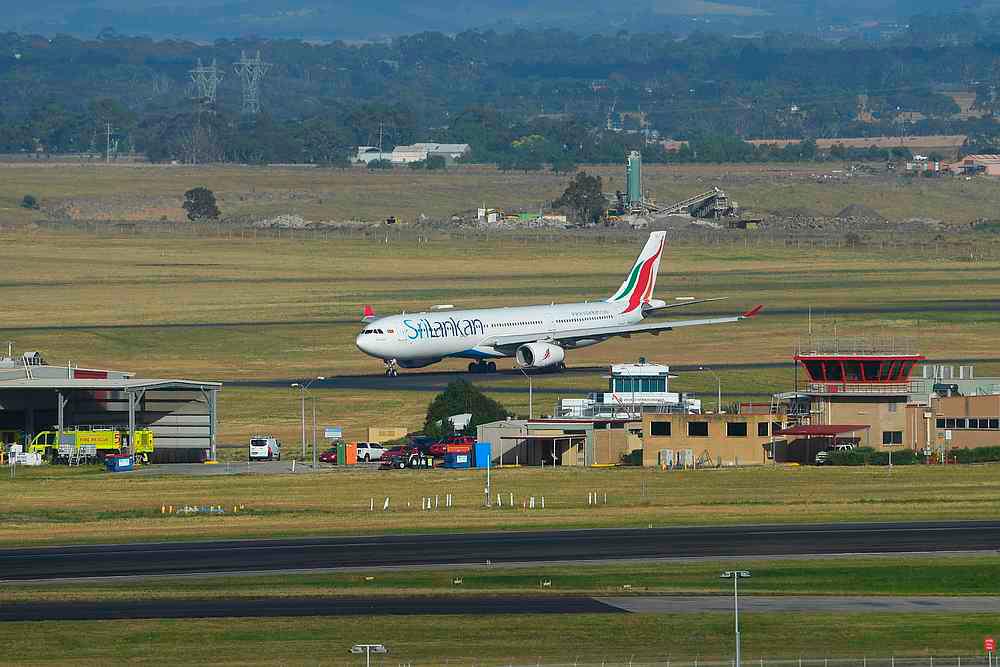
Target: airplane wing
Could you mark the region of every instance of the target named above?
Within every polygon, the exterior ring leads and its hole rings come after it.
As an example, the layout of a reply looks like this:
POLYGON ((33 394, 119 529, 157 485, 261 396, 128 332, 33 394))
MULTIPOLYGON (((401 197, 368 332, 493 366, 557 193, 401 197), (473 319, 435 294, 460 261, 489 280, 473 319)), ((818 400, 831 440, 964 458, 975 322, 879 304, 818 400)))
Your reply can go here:
POLYGON ((681 320, 651 324, 616 325, 584 328, 559 332, 550 336, 541 338, 537 335, 521 335, 499 336, 483 343, 499 348, 510 347, 540 341, 573 345, 576 341, 591 339, 603 339, 617 336, 628 337, 634 334, 648 333, 655 335, 678 328, 692 326, 730 323, 754 317, 764 308, 761 304, 753 309, 734 316, 727 317, 681 320))
POLYGON ((659 301, 653 301, 649 304, 643 306, 643 313, 652 313, 667 309, 683 307, 728 299, 728 297, 714 297, 698 299, 690 298, 680 299, 670 303, 659 301))

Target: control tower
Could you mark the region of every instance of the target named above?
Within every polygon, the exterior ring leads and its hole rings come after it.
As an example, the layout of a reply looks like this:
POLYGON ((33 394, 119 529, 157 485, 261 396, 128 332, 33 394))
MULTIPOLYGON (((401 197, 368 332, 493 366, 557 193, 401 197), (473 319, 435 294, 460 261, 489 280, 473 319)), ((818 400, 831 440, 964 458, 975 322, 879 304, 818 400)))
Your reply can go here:
POLYGON ((915 366, 926 358, 916 352, 911 340, 891 337, 813 338, 800 346, 794 358, 806 373, 805 383, 798 380, 796 391, 777 395, 775 399, 787 403, 785 428, 773 434, 772 443, 775 460, 796 460, 803 463, 812 463, 816 453, 843 443, 881 448, 904 445, 908 405, 913 387, 911 376, 915 366), (774 436, 787 439, 782 448, 774 436))

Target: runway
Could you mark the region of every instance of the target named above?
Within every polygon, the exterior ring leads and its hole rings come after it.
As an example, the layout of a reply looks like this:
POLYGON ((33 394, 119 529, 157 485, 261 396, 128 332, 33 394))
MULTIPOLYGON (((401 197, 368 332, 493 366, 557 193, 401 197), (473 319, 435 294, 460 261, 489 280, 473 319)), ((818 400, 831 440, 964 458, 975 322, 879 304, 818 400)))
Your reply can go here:
POLYGON ((593 561, 772 556, 978 551, 995 552, 1000 544, 1000 522, 931 522, 903 523, 784 525, 465 533, 368 536, 350 537, 147 543, 8 549, 0 550, 0 582, 102 577, 134 577, 191 573, 212 574, 303 570, 328 571, 349 568, 520 563, 529 564, 593 561))
MULTIPOLYGON (((580 614, 678 614, 731 613, 733 601, 730 595, 677 595, 614 597, 562 596, 554 593, 549 595, 503 596, 469 595, 396 597, 388 596, 154 599, 13 603, 0 606, 0 622, 33 621, 77 621, 158 618, 213 618, 236 617, 247 618, 325 616, 437 615, 580 614)), ((747 595, 740 598, 741 614, 768 613, 981 613, 995 610, 1000 604, 1000 597, 982 597, 800 596, 771 596, 747 595)))

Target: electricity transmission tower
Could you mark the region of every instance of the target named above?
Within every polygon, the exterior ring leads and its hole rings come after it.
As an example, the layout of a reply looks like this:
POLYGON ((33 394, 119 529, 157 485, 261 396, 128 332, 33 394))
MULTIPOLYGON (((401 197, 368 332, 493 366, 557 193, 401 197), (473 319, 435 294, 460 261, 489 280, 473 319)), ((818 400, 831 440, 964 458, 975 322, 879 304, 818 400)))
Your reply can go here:
POLYGON ((248 58, 245 51, 241 52, 241 60, 234 65, 235 72, 241 77, 243 96, 242 113, 252 115, 260 112, 260 83, 272 65, 263 61, 259 49, 254 57, 248 58))
POLYGON ((194 97, 204 106, 214 108, 218 86, 223 78, 223 72, 217 65, 217 61, 213 58, 211 65, 205 67, 199 57, 196 67, 189 71, 195 88, 194 97))

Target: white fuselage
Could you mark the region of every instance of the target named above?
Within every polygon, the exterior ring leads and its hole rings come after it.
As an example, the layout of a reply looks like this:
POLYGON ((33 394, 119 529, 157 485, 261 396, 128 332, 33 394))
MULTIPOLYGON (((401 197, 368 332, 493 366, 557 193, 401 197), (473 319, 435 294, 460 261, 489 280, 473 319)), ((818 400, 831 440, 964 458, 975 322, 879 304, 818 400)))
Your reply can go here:
MULTIPOLYGON (((556 336, 560 332, 638 323, 644 318, 641 307, 624 314, 625 304, 620 303, 598 302, 461 310, 440 310, 378 318, 367 324, 356 340, 357 347, 366 354, 385 360, 396 359, 403 367, 427 365, 446 357, 477 359, 512 357, 513 353, 509 345, 502 351, 490 343, 495 340, 516 336, 531 336, 540 341, 556 336)), ((572 347, 583 347, 603 341, 608 336, 596 336, 592 339, 577 340, 572 347)))

